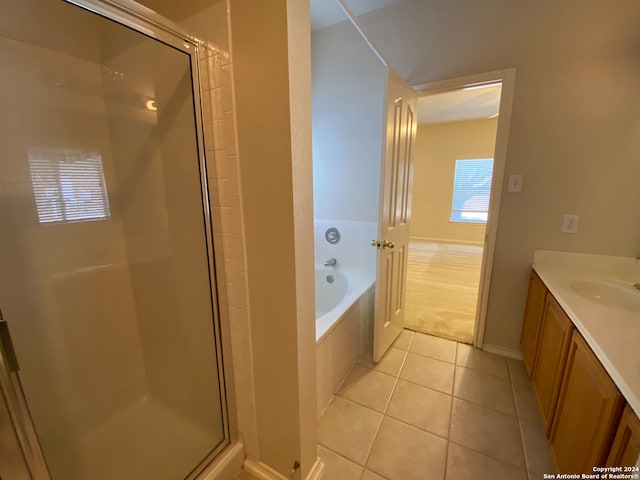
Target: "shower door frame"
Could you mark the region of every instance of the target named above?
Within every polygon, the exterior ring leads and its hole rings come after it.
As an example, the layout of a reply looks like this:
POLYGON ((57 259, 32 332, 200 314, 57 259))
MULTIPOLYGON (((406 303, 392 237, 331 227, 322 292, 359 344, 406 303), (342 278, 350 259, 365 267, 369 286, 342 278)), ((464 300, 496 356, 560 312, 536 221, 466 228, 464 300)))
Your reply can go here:
MULTIPOLYGON (((221 404, 223 441, 197 464, 184 480, 194 480, 207 469, 224 450, 237 441, 235 410, 229 407, 235 400, 232 382, 224 380, 232 378, 232 368, 230 354, 224 359, 223 352, 231 352, 229 331, 221 322, 217 287, 214 248, 214 238, 207 167, 207 156, 205 152, 203 108, 201 90, 202 76, 207 74, 205 69, 201 68, 201 53, 208 50, 217 51, 217 47, 188 33, 182 26, 131 0, 62 0, 78 7, 117 23, 189 55, 190 61, 195 124, 206 243, 216 357, 218 364, 218 380, 221 404)), ((0 341, 0 401, 4 399, 29 472, 33 479, 51 480, 50 475, 19 379, 19 367, 11 349, 4 348, 0 341)))

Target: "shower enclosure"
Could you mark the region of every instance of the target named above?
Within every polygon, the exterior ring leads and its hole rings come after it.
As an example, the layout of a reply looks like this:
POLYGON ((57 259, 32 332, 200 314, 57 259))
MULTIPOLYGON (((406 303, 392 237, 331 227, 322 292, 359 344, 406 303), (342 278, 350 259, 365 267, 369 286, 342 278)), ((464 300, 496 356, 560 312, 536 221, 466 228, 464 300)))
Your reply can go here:
POLYGON ((0 447, 0 477, 66 480, 97 479, 174 480, 194 477, 230 442, 214 271, 213 240, 202 126, 202 108, 198 85, 204 72, 199 65, 207 46, 133 2, 85 0, 64 1, 0 0, 0 309, 0 447))

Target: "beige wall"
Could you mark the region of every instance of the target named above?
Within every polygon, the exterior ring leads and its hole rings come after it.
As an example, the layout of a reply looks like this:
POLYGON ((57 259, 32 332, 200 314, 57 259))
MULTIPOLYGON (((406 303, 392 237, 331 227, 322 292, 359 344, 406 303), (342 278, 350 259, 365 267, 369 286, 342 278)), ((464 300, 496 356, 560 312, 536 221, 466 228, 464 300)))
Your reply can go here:
POLYGON ((380 164, 383 124, 385 68, 350 21, 314 31, 312 37, 313 111, 313 156, 314 218, 378 222, 380 164))
POLYGON ((411 0, 362 16, 364 27, 389 61, 412 85, 511 67, 516 67, 515 91, 504 182, 510 173, 524 174, 523 193, 504 195, 500 210, 495 259, 489 300, 485 342, 517 351, 533 250, 539 248, 635 257, 640 254, 640 216, 637 203, 640 196, 640 123, 637 105, 637 88, 640 83, 640 64, 637 47, 640 41, 640 1, 620 0, 613 4, 599 1, 525 2, 498 0, 488 3, 469 0, 446 2, 434 0, 411 0), (562 215, 566 213, 580 214, 580 233, 572 235, 561 234, 562 215))
POLYGON ((312 121, 311 35, 309 22, 310 14, 309 2, 287 1, 290 114, 292 129, 292 164, 294 200, 296 284, 298 371, 297 383, 300 406, 299 426, 300 432, 300 479, 310 478, 318 467, 317 441, 316 374, 316 357, 315 342, 316 334, 315 311, 315 270, 313 204, 312 121))
POLYGON ((293 1, 233 0, 231 4, 231 23, 236 103, 238 148, 246 246, 257 427, 260 460, 288 478, 295 460, 301 463, 301 472, 293 478, 306 478, 315 461, 316 432, 315 423, 315 350, 313 284, 313 227, 311 161, 311 127, 310 56, 308 3, 293 1))
POLYGON ((410 237, 483 244, 484 239, 485 225, 454 222, 449 222, 453 189, 453 182, 455 171, 455 163, 456 159, 493 158, 494 153, 497 119, 480 120, 418 126, 414 158, 414 181, 410 231, 410 237))

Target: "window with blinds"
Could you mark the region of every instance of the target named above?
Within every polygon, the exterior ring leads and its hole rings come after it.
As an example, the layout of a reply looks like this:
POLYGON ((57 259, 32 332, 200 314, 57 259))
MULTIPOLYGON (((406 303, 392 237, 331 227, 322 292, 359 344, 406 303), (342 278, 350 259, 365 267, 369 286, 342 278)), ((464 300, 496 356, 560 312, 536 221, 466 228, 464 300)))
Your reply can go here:
POLYGON ((450 221, 454 222, 477 223, 487 223, 493 168, 493 159, 465 159, 463 160, 456 160, 450 221))
POLYGON ((40 149, 29 150, 29 163, 38 216, 40 223, 84 221, 108 218, 110 214, 109 205, 102 164, 101 155, 97 153, 63 149, 40 149))

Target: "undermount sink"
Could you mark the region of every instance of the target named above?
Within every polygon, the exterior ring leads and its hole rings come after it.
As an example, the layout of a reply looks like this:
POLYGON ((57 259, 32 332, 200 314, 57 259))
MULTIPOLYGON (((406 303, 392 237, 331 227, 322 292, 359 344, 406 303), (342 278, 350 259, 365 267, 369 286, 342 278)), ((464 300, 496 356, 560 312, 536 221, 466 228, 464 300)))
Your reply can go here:
POLYGON ((604 281, 589 281, 574 281, 570 285, 571 290, 578 295, 586 299, 600 304, 617 308, 631 312, 636 312, 640 311, 640 292, 635 290, 632 286, 626 287, 604 281))

